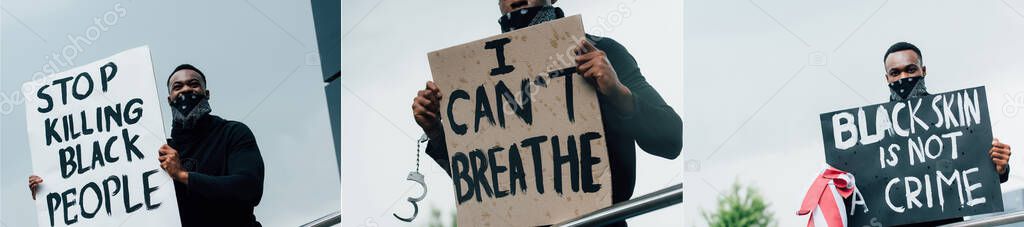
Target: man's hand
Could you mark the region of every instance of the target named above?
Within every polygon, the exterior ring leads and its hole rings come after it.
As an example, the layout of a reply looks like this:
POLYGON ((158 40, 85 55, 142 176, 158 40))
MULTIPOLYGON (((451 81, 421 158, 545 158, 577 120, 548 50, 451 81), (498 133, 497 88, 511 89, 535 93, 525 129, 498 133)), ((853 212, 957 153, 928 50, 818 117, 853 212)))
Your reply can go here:
POLYGON ((159 159, 161 168, 165 170, 169 174, 172 179, 181 183, 188 184, 188 172, 183 169, 180 162, 177 150, 174 149, 165 143, 159 150, 159 159))
POLYGON ((432 81, 428 81, 424 90, 419 91, 413 101, 412 108, 415 120, 430 139, 436 139, 441 135, 440 120, 439 103, 442 96, 440 90, 432 81))
POLYGON ((998 139, 994 138, 992 143, 992 147, 989 152, 993 163, 995 164, 997 173, 1002 174, 1006 173, 1006 167, 1008 163, 1011 153, 1011 149, 1009 145, 1000 142, 998 139))
POLYGON ((30 189, 33 201, 35 198, 38 186, 44 181, 39 177, 35 175, 31 175, 29 178, 29 183, 28 185, 30 189))
POLYGON ((598 49, 586 39, 582 39, 574 51, 578 55, 575 59, 577 65, 577 72, 596 85, 598 92, 610 98, 617 110, 626 115, 633 113, 634 109, 634 102, 631 91, 619 81, 618 76, 607 57, 605 52, 598 49))

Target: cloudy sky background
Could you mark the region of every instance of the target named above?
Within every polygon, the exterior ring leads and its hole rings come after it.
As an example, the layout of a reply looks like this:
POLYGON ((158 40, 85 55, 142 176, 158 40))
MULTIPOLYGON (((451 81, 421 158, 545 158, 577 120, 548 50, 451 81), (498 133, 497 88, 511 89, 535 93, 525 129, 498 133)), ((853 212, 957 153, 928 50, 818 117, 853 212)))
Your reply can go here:
MULTIPOLYGON (((684 13, 684 54, 686 135, 685 209, 686 225, 707 226, 699 211, 716 209, 716 199, 736 181, 756 186, 770 203, 780 226, 802 226, 808 217, 797 217, 795 213, 811 181, 825 166, 818 115, 825 112, 885 102, 889 93, 883 76, 882 55, 888 46, 901 40, 913 43, 922 48, 924 63, 928 68, 927 86, 934 93, 984 85, 987 89, 994 136, 1017 149, 1010 162, 1012 166, 1022 166, 1020 147, 1024 147, 1024 76, 1024 65, 1019 54, 1024 50, 1024 1, 1007 0, 969 1, 831 1, 799 0, 779 1, 718 0, 714 1, 686 1, 684 13), (1002 112, 1004 107, 1017 112, 1002 112)), ((1013 167, 1009 182, 1002 184, 1004 192, 1024 187, 1024 168, 1013 167)))
POLYGON ((297 226, 339 209, 340 188, 325 98, 309 1, 277 1, 255 0, 231 1, 51 1, 45 2, 4 0, 0 6, 0 76, 0 110, 2 115, 0 135, 0 179, 2 186, 0 197, 0 226, 36 226, 36 213, 25 182, 31 171, 25 127, 25 112, 19 88, 49 60, 52 54, 72 57, 76 67, 134 47, 149 45, 152 56, 166 130, 169 134, 171 116, 165 100, 168 91, 162 83, 173 68, 181 63, 193 63, 207 74, 212 97, 213 114, 245 123, 251 128, 257 138, 266 167, 263 198, 254 215, 266 226, 297 226), (99 18, 106 29, 90 44, 81 43, 82 52, 63 52, 68 45, 74 45, 67 37, 85 36, 88 29, 97 26, 93 18, 99 18), (107 15, 117 4, 126 11, 124 17, 107 15))
MULTIPOLYGON (((413 206, 404 200, 408 197, 421 194, 419 186, 404 177, 415 168, 415 140, 423 133, 413 120, 410 106, 415 93, 431 78, 426 53, 501 33, 497 21, 500 14, 496 0, 418 1, 357 0, 343 2, 342 18, 343 62, 343 114, 342 173, 344 181, 343 226, 393 226, 403 224, 391 215, 396 212, 404 216, 411 214, 413 206)), ((582 14, 586 31, 613 38, 623 44, 634 56, 646 78, 678 113, 682 116, 682 4, 677 1, 608 0, 604 1, 559 1, 556 6, 563 8, 567 15, 582 14)), ((456 207, 450 179, 438 165, 423 154, 421 172, 425 175, 429 195, 420 203, 420 215, 413 224, 419 226, 428 224, 430 208, 442 211, 446 224, 456 207)), ((681 182, 682 158, 667 160, 638 151, 637 180, 634 196, 641 195, 681 182)), ((677 205, 629 220, 632 225, 650 226, 681 222, 682 205, 677 205)))

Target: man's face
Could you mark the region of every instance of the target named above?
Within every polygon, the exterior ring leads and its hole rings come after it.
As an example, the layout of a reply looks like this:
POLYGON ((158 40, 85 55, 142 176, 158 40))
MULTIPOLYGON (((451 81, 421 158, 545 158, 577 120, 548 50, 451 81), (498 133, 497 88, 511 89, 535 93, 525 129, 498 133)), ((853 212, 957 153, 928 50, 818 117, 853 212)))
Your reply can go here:
POLYGON ((180 94, 186 94, 190 93, 203 94, 209 98, 210 94, 208 90, 205 88, 206 84, 203 80, 202 76, 193 70, 187 69, 183 69, 172 74, 168 84, 169 90, 168 102, 170 102, 180 94))
POLYGON ((889 84, 904 78, 922 76, 926 75, 926 68, 923 66, 917 53, 911 50, 903 50, 889 54, 884 63, 886 72, 885 76, 889 84))
POLYGON ((516 10, 524 8, 528 8, 532 7, 549 5, 553 4, 556 0, 499 0, 499 7, 503 15, 516 10))

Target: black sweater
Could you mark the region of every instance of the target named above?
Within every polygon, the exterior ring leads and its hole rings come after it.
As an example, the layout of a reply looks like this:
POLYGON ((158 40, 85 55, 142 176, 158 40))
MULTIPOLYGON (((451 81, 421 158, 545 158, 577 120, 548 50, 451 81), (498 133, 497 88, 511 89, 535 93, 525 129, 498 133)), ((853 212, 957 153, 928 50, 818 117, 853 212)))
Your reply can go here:
POLYGON ((261 226, 252 212, 261 200, 263 189, 264 165, 255 138, 249 128, 241 122, 229 121, 210 114, 199 121, 194 129, 188 130, 174 127, 168 144, 179 152, 180 162, 185 170, 189 171, 188 184, 174 182, 182 226, 261 226))
MULTIPOLYGON (((609 38, 587 35, 588 39, 594 42, 596 47, 605 52, 621 83, 630 89, 635 101, 635 112, 627 116, 618 112, 605 96, 598 94, 599 103, 606 137, 612 181, 612 197, 614 204, 631 199, 635 183, 636 173, 636 154, 634 142, 647 153, 668 159, 674 159, 679 156, 682 146, 682 121, 675 111, 667 104, 658 93, 645 79, 641 73, 633 56, 619 43, 609 38)), ((425 152, 450 174, 450 164, 446 145, 442 133, 441 138, 430 141, 425 152)))

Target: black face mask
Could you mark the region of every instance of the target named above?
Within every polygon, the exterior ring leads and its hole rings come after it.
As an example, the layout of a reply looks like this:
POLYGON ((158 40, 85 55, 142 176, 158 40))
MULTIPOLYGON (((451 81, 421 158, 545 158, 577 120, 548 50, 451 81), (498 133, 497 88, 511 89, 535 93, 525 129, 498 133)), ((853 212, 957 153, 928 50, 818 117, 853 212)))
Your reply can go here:
POLYGON ((181 94, 176 98, 170 104, 173 109, 172 114, 172 127, 186 129, 194 128, 200 120, 211 112, 210 104, 206 95, 193 93, 181 94))
POLYGON ((499 21, 503 33, 527 27, 529 26, 564 17, 564 12, 559 8, 548 5, 546 6, 540 6, 520 9, 508 13, 502 16, 499 21))
POLYGON ((190 93, 186 94, 179 94, 170 104, 173 109, 182 115, 188 116, 187 115, 206 98, 205 95, 194 93, 190 93))
POLYGON ((924 80, 924 76, 917 76, 913 77, 909 77, 901 79, 889 84, 891 94, 890 97, 890 101, 903 101, 912 98, 916 98, 929 95, 929 94, 926 90, 926 88, 924 80))

